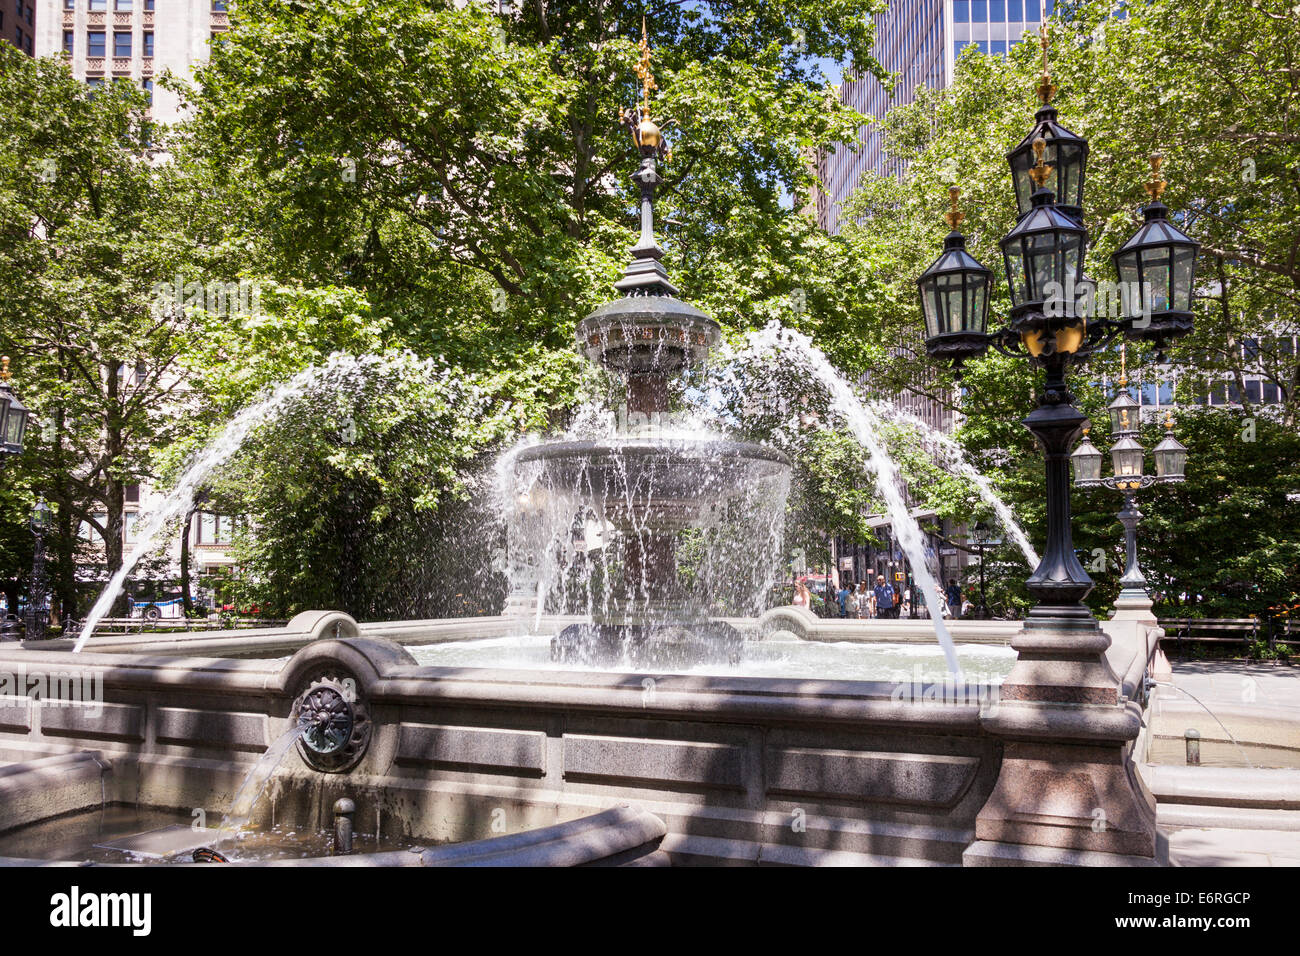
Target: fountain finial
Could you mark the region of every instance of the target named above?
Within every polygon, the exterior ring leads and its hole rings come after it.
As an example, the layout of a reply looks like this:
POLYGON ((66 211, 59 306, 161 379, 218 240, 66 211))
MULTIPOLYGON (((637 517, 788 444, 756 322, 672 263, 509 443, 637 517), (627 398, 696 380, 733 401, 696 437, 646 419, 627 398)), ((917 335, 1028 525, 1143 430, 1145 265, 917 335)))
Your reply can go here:
POLYGON ((645 21, 643 17, 642 36, 639 46, 641 54, 635 70, 642 86, 642 99, 637 105, 623 112, 621 122, 630 129, 634 141, 641 155, 640 167, 632 178, 641 188, 641 229, 638 241, 631 250, 632 259, 614 288, 629 295, 676 295, 678 290, 669 282, 666 270, 659 261, 663 253, 654 236, 654 192, 662 178, 657 171, 657 160, 671 158, 671 151, 664 140, 661 129, 651 118, 650 93, 658 87, 651 68, 651 53, 645 21))

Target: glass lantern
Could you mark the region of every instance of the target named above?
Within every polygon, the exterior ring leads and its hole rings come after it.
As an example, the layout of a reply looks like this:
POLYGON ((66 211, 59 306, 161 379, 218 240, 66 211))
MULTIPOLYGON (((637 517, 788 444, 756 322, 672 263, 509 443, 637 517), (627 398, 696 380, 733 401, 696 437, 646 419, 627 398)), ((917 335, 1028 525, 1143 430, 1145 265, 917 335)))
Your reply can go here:
POLYGON ((922 274, 917 281, 926 328, 926 351, 933 358, 951 358, 959 365, 964 359, 983 352, 987 347, 986 329, 992 273, 966 251, 964 236, 956 229, 964 217, 957 207, 960 190, 953 186, 949 191, 952 208, 944 217, 950 228, 941 254, 922 274))
POLYGON ((1168 207, 1159 200, 1166 184, 1158 171, 1162 161, 1158 155, 1151 158, 1153 171, 1146 188, 1152 200, 1143 210, 1144 222, 1138 230, 1112 257, 1120 281, 1127 338, 1161 342, 1189 333, 1193 326, 1192 302, 1196 259, 1200 244, 1168 220, 1168 207))
POLYGON ((1113 470, 1115 478, 1139 478, 1143 475, 1145 448, 1131 437, 1125 436, 1117 441, 1112 447, 1111 452, 1113 470))
POLYGON ((1088 142, 1057 123, 1057 110, 1049 105, 1040 109, 1035 116, 1036 126, 1015 148, 1006 153, 1014 183, 1019 214, 1022 218, 1031 211, 1033 194, 1037 189, 1030 173, 1036 162, 1033 147, 1034 141, 1040 137, 1045 141, 1044 162, 1051 167, 1044 186, 1055 194, 1058 208, 1077 222, 1082 222, 1082 202, 1085 170, 1088 152, 1088 142))
POLYGON ((1075 484, 1080 485, 1100 482, 1101 474, 1102 452, 1093 444, 1086 434, 1083 440, 1071 455, 1071 461, 1074 472, 1075 484))
POLYGON ((1109 404, 1108 409, 1113 435, 1132 435, 1138 433, 1140 421, 1139 417, 1140 407, 1139 403, 1133 399, 1127 389, 1127 383, 1121 379, 1121 390, 1116 399, 1109 404))
MULTIPOLYGON (((1045 189, 1034 194, 1032 207, 1001 242, 1012 299, 1011 320, 1029 313, 1045 313, 1049 299, 1055 302, 1077 286, 1083 275, 1083 263, 1086 244, 1086 230, 1055 206, 1052 193, 1045 189)), ((1081 324, 1083 317, 1077 315, 1070 324, 1081 324)), ((1070 308, 1056 311, 1074 312, 1073 303, 1070 308)))
POLYGON ((1157 476, 1161 478, 1171 479, 1181 479, 1185 477, 1185 467, 1189 450, 1168 432, 1152 451, 1155 461, 1157 476))
POLYGON ((3 449, 6 454, 15 455, 22 453, 25 432, 29 413, 26 407, 7 386, 3 390, 8 401, 8 406, 5 416, 3 431, 3 449))

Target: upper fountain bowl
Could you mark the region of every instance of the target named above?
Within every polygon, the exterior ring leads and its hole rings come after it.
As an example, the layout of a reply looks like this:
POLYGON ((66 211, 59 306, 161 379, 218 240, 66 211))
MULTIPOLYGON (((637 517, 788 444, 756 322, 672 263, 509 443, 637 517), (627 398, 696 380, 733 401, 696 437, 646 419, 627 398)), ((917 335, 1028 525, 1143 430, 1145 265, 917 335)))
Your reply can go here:
MULTIPOLYGON (((540 468, 532 477, 539 487, 566 500, 572 495, 595 506, 604 519, 620 527, 682 528, 705 523, 735 498, 763 498, 766 482, 788 480, 789 461, 781 452, 765 446, 742 442, 710 440, 649 440, 627 436, 590 441, 549 442, 528 449, 517 457, 518 469, 540 468)), ((784 501, 784 487, 773 500, 784 501)))
POLYGON ((703 361, 709 352, 721 339, 720 326, 711 317, 675 297, 663 295, 632 295, 606 304, 580 321, 576 331, 579 346, 588 359, 606 367, 634 374, 672 374, 703 361))

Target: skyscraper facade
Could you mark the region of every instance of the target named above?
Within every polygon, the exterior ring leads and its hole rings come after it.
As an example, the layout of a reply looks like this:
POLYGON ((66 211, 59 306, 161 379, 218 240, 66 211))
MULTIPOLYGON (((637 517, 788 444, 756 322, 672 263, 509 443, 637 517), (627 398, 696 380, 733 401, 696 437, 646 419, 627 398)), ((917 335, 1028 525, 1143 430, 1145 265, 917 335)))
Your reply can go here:
POLYGON ((69 62, 76 77, 95 87, 115 79, 126 79, 144 88, 151 96, 153 119, 159 122, 172 122, 180 117, 180 106, 176 95, 161 88, 154 90, 154 80, 167 70, 182 78, 189 78, 193 65, 207 60, 210 45, 229 25, 225 0, 33 0, 36 6, 35 56, 64 56, 69 62))
MULTIPOLYGON (((886 11, 875 16, 876 40, 873 52, 877 60, 897 78, 893 87, 887 87, 873 76, 847 77, 839 88, 840 100, 874 121, 881 120, 890 108, 912 102, 919 87, 945 88, 951 80, 956 61, 965 47, 974 44, 984 54, 1001 56, 1029 30, 1034 30, 1053 9, 1053 0, 892 0, 886 11)), ((817 209, 819 224, 830 233, 838 231, 842 215, 842 203, 856 189, 864 172, 886 175, 900 172, 900 162, 885 153, 883 131, 875 121, 860 126, 857 151, 844 146, 821 155, 818 170, 825 190, 817 209)))

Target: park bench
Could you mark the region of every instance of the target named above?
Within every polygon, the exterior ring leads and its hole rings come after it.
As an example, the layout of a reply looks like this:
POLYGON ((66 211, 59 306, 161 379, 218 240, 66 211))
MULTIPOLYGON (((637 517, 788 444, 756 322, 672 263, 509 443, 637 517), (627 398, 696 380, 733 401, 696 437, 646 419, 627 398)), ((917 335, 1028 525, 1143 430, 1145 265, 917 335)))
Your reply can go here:
POLYGON ((1290 646, 1297 641, 1298 636, 1291 620, 1268 623, 1253 617, 1230 619, 1206 618, 1179 618, 1161 619, 1157 622, 1165 631, 1164 641, 1175 641, 1175 646, 1180 648, 1184 642, 1238 643, 1249 644, 1257 642, 1262 633, 1268 636, 1270 647, 1280 643, 1290 646))

